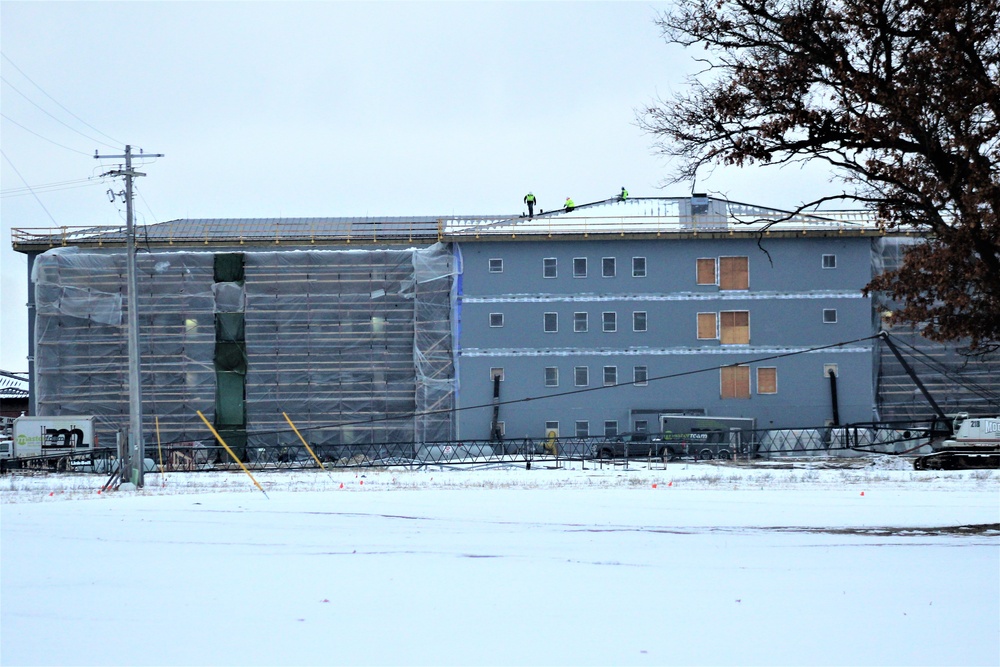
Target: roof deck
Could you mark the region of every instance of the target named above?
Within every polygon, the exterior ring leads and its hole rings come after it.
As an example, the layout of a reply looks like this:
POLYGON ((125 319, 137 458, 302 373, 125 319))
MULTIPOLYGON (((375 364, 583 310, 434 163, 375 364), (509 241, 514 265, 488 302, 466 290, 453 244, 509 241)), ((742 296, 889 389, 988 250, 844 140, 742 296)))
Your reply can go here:
MULTIPOLYGON (((721 236, 881 235, 885 232, 872 212, 861 210, 791 212, 696 195, 682 198, 649 197, 620 200, 616 198, 579 205, 572 210, 539 211, 536 215, 462 216, 345 217, 231 219, 182 219, 135 227, 138 244, 186 247, 248 245, 252 246, 388 245, 430 243, 440 241, 574 239, 617 237, 639 238, 721 236)), ((28 253, 66 246, 93 247, 118 247, 126 244, 125 226, 71 227, 11 229, 13 249, 28 253)))

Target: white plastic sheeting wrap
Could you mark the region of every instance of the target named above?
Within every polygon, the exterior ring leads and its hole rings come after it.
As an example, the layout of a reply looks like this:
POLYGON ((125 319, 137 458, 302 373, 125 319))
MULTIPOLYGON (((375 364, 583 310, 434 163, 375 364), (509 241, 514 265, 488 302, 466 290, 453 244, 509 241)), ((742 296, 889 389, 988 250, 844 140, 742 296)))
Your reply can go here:
MULTIPOLYGON (((59 249, 37 256, 32 270, 35 290, 35 385, 38 415, 95 415, 100 446, 114 446, 116 431, 128 423, 127 279, 125 254, 82 252, 72 249, 59 249)), ((141 254, 137 258, 138 300, 146 446, 156 447, 155 421, 158 416, 163 442, 198 440, 207 436, 195 410, 212 414, 215 399, 214 340, 213 255, 206 253, 172 253, 155 255, 141 254)))
MULTIPOLYGON (((215 314, 245 304, 247 369, 246 386, 247 429, 250 447, 298 442, 281 413, 286 412, 312 444, 332 446, 331 456, 351 455, 353 445, 391 443, 388 454, 413 456, 413 442, 451 439, 455 386, 451 318, 454 263, 450 247, 440 244, 422 249, 382 250, 253 251, 245 253, 245 284, 213 282, 213 253, 167 253, 138 256, 140 348, 147 447, 155 444, 154 419, 158 416, 163 443, 213 440, 196 414, 200 409, 211 421, 215 404, 215 314)), ((36 303, 35 355, 38 414, 91 414, 98 417, 101 445, 114 443, 114 431, 128 422, 125 254, 58 250, 38 256, 34 268, 36 303)))

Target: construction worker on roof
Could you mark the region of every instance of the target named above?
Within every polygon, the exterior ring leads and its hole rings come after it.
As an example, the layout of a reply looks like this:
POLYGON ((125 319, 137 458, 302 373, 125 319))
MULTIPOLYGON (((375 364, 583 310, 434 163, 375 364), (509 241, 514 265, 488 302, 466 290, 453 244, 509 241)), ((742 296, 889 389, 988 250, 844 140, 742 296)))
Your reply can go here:
POLYGON ((568 197, 567 196, 565 203, 565 208, 566 212, 570 212, 574 210, 575 206, 574 202, 573 202, 572 198, 568 197))
POLYGON ((629 194, 625 187, 624 186, 621 188, 621 192, 619 196, 620 200, 623 201, 627 200, 629 194))
POLYGON ((534 206, 537 200, 531 191, 524 198, 524 203, 527 203, 529 218, 533 218, 533 212, 534 206))

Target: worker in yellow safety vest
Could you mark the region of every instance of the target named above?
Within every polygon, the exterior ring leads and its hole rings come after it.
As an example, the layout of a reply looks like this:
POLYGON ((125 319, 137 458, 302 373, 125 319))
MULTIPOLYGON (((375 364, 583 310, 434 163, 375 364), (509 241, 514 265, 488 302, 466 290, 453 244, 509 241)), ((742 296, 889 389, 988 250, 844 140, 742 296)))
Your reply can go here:
POLYGON ((567 197, 565 203, 565 209, 568 213, 575 209, 575 205, 572 199, 573 198, 567 197))
POLYGON ((620 200, 623 201, 627 200, 629 194, 625 187, 623 186, 621 190, 621 192, 619 196, 620 200))
POLYGON ((529 218, 533 218, 533 212, 534 206, 536 202, 536 198, 530 191, 524 198, 524 203, 527 203, 529 218))

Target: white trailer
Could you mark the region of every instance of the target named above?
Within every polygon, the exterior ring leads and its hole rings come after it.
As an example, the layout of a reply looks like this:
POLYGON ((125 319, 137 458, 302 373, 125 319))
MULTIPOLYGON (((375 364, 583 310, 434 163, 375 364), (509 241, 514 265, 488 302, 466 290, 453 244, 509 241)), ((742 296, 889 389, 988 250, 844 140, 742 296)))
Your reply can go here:
POLYGON ((90 451, 97 447, 94 416, 23 416, 14 419, 12 446, 5 452, 0 451, 0 458, 24 458, 45 456, 72 455, 90 451))

